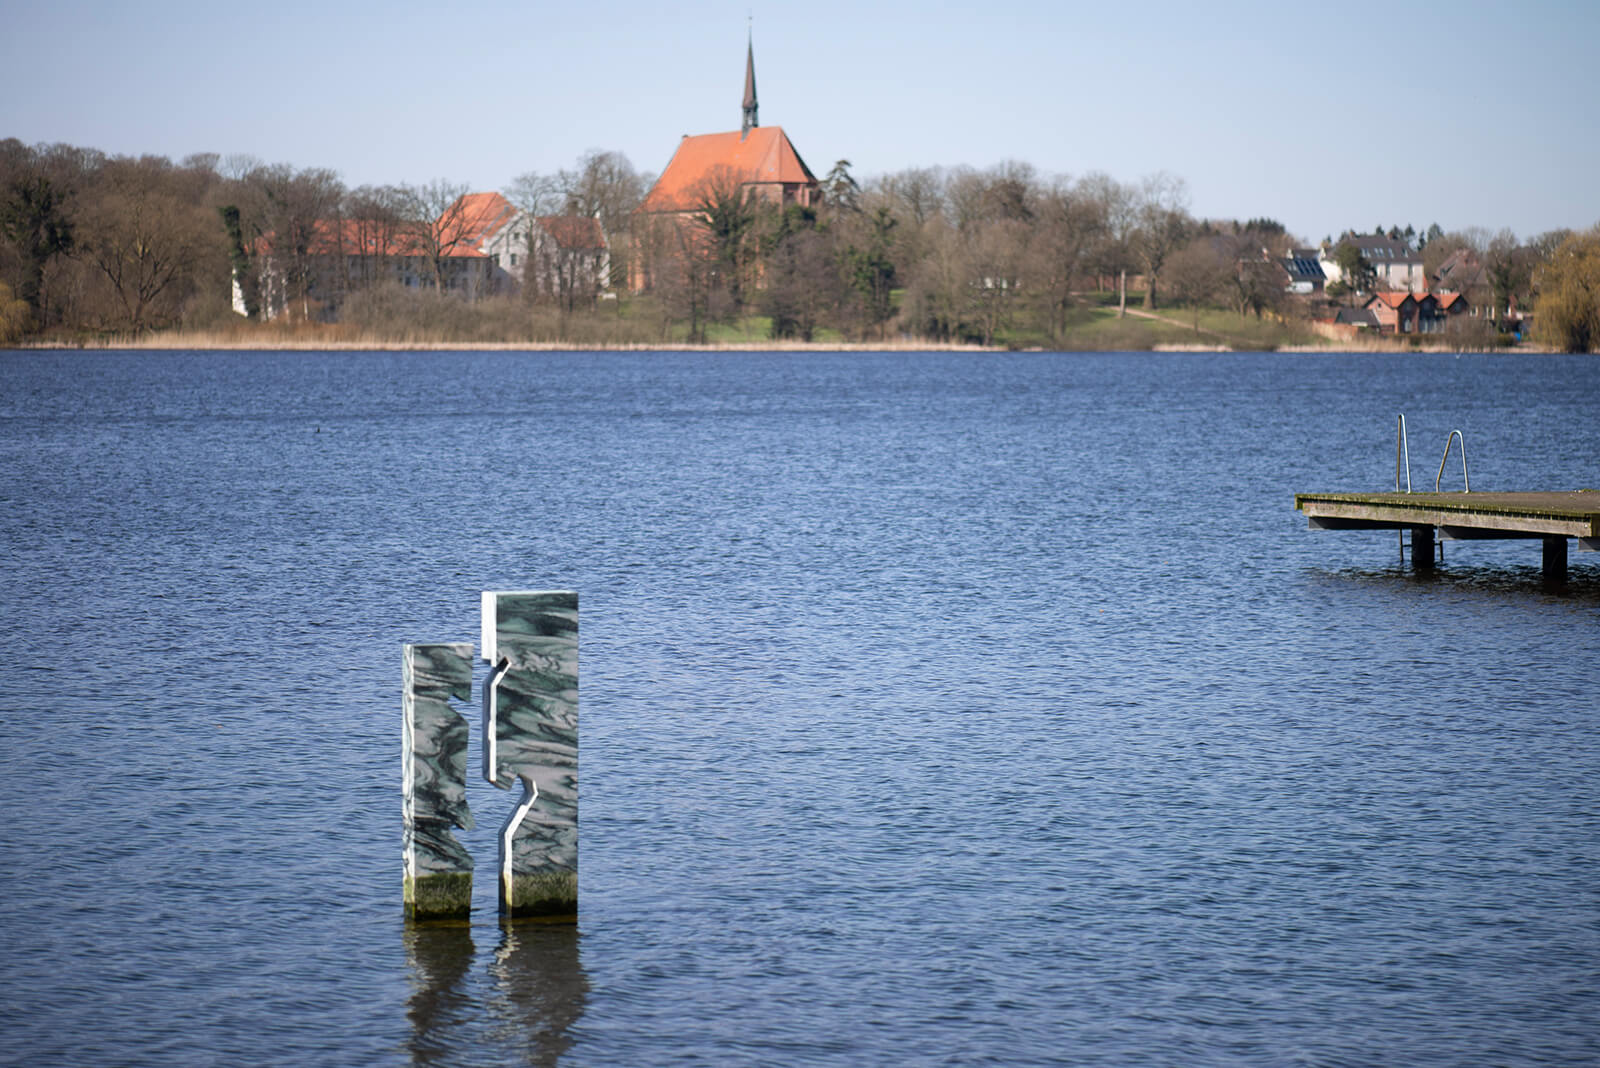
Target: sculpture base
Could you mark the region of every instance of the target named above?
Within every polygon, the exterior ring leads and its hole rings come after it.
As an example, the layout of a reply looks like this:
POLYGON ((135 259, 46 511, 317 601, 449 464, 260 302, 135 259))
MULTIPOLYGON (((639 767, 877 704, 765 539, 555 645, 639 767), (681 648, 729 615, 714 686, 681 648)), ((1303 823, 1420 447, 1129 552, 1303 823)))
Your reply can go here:
POLYGON ((553 871, 530 874, 520 874, 502 878, 500 911, 502 916, 514 918, 533 917, 559 918, 563 917, 576 918, 578 907, 577 876, 573 871, 553 871))
POLYGON ((405 917, 416 920, 459 919, 470 916, 472 889, 472 873, 440 873, 414 877, 407 875, 404 880, 405 917))

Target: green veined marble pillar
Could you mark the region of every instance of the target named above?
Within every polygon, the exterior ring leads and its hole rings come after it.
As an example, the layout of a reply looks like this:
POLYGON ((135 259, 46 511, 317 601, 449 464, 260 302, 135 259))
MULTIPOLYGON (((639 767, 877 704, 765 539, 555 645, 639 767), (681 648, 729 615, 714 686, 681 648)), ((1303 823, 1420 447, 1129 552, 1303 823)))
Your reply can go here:
POLYGON ((499 855, 500 909, 503 916, 575 916, 577 909, 578 820, 578 594, 567 591, 485 591, 482 596, 482 658, 494 667, 483 691, 484 777, 504 790, 521 781, 523 797, 501 831, 499 855))
POLYGON ((470 829, 475 825, 466 799, 468 723, 449 703, 449 698, 470 701, 472 680, 472 646, 468 643, 451 644, 406 644, 403 648, 403 738, 404 898, 407 917, 417 919, 466 917, 470 912, 473 860, 449 828, 470 829))

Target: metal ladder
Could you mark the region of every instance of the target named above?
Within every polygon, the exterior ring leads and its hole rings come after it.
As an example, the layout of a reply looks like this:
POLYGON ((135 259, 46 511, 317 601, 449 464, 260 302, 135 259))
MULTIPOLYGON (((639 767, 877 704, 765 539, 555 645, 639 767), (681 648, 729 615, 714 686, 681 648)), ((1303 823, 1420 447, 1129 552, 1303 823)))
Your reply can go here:
MULTIPOLYGON (((1401 493, 1401 474, 1404 470, 1405 493, 1412 493, 1408 438, 1405 415, 1401 412, 1398 417, 1396 456, 1395 491, 1401 493)), ((1464 435, 1460 429, 1452 429, 1447 437, 1446 447, 1436 476, 1435 493, 1440 492, 1443 472, 1453 444, 1459 440, 1463 475, 1464 492, 1470 493, 1470 483, 1465 452, 1464 435)), ((1405 531, 1402 527, 1398 532, 1401 557, 1405 557, 1405 531)), ((1443 541, 1439 538, 1436 542, 1439 561, 1443 559, 1443 541)))

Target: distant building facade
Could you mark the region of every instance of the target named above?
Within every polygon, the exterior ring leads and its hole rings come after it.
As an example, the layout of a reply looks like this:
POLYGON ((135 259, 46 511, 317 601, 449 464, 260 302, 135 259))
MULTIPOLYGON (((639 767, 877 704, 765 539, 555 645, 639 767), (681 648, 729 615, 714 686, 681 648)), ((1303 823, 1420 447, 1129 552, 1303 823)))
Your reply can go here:
POLYGON ((1376 289, 1390 291, 1424 292, 1429 288, 1421 254, 1412 248, 1406 240, 1378 234, 1363 235, 1347 234, 1337 242, 1319 250, 1318 259, 1327 282, 1343 281, 1349 284, 1335 259, 1338 245, 1353 244, 1372 268, 1376 289))
POLYGON ((525 283, 538 295, 556 298, 569 308, 591 302, 608 291, 610 275, 610 247, 599 218, 569 216, 542 216, 532 219, 529 227, 531 266, 525 283))
MULTIPOLYGON (((598 219, 569 216, 530 217, 497 192, 466 193, 429 223, 373 219, 318 219, 300 239, 288 242, 271 233, 255 242, 260 313, 269 320, 290 314, 312 319, 335 320, 350 293, 386 283, 413 288, 434 287, 472 301, 530 286, 538 294, 598 296, 609 288, 609 247, 598 219)), ((233 288, 233 309, 247 315, 244 293, 236 277, 233 288)))
MULTIPOLYGON (((447 220, 425 225, 387 220, 355 219, 324 219, 313 222, 306 233, 293 242, 280 239, 278 234, 267 234, 254 243, 259 311, 263 318, 274 319, 288 315, 325 320, 335 319, 350 293, 384 284, 395 284, 411 288, 434 287, 474 301, 496 289, 496 266, 488 254, 454 234, 447 220)), ((248 314, 245 300, 237 277, 233 287, 233 307, 240 315, 248 314)))

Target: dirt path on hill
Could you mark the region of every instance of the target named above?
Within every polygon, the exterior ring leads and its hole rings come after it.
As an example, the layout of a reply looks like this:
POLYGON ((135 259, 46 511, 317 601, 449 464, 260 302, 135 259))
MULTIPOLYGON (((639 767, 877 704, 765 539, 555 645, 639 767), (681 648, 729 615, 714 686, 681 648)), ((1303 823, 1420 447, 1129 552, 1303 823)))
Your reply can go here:
POLYGON ((1231 347, 1256 348, 1254 344, 1248 341, 1206 328, 1195 329, 1192 323, 1129 307, 1125 309, 1127 315, 1177 326, 1187 331, 1220 339, 1231 347))

